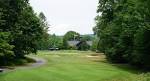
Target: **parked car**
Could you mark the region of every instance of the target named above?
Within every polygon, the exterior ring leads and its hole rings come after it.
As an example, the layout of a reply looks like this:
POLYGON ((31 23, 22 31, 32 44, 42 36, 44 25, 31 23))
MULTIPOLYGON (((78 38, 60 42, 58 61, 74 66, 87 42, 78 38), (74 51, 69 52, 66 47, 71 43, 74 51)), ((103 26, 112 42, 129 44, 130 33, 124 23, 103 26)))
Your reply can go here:
POLYGON ((3 72, 5 70, 1 69, 0 68, 0 72, 3 72))
POLYGON ((49 50, 54 51, 55 50, 59 50, 59 48, 49 48, 49 50))

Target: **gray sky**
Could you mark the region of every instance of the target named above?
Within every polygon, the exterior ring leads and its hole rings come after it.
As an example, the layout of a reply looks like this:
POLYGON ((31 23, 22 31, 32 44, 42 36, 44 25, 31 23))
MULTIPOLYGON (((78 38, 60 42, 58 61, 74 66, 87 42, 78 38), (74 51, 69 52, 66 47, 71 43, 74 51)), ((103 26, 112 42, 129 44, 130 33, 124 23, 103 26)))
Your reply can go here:
POLYGON ((30 0, 31 5, 32 5, 34 10, 38 13, 42 11, 45 15, 46 16, 48 21, 51 26, 50 28, 50 32, 48 32, 52 34, 55 33, 57 35, 63 35, 68 31, 72 30, 77 32, 81 34, 91 34, 93 33, 92 28, 94 25, 95 24, 94 19, 97 14, 96 13, 97 8, 98 0, 30 0))

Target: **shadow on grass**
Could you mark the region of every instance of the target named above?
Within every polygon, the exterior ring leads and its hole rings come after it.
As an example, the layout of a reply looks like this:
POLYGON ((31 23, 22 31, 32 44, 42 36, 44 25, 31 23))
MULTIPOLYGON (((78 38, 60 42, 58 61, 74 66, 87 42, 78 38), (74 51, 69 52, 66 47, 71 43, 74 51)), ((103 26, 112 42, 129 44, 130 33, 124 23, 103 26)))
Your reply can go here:
POLYGON ((140 74, 149 72, 149 71, 141 69, 135 66, 129 65, 131 64, 121 63, 123 64, 119 63, 112 63, 106 60, 95 60, 95 62, 98 62, 108 64, 114 67, 123 71, 125 71, 135 74, 140 74))

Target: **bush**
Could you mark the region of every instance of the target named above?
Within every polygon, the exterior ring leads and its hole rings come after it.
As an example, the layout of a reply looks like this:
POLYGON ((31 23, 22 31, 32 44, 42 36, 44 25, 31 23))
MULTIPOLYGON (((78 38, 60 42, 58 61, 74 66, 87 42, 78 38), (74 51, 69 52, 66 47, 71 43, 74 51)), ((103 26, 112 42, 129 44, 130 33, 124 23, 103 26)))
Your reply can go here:
POLYGON ((140 28, 135 35, 134 44, 134 50, 132 54, 132 63, 138 65, 139 67, 143 67, 148 68, 150 69, 150 60, 149 62, 150 58, 150 49, 149 51, 150 47, 150 39, 149 34, 150 36, 150 30, 144 28, 140 28))
POLYGON ((68 46, 68 49, 71 50, 77 50, 77 47, 75 46, 68 46))
POLYGON ((97 51, 98 41, 100 41, 96 38, 95 38, 92 43, 91 50, 93 51, 97 51))
POLYGON ((87 43, 86 41, 81 41, 81 42, 77 44, 77 49, 80 50, 85 51, 90 49, 90 47, 87 43))
POLYGON ((4 32, 0 32, 0 66, 5 65, 7 65, 9 62, 9 60, 13 59, 15 55, 14 54, 12 50, 14 46, 9 44, 8 41, 9 43, 9 33, 4 32))

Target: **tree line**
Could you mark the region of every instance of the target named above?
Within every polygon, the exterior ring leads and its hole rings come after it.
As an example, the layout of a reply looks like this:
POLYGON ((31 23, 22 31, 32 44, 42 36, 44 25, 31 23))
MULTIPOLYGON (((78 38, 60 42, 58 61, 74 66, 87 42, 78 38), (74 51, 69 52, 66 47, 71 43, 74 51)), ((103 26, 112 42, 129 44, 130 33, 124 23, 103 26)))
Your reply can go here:
POLYGON ((138 67, 143 68, 150 68, 150 51, 149 53, 150 45, 150 4, 149 6, 150 0, 99 0, 99 4, 97 12, 99 15, 95 18, 96 22, 96 26, 94 29, 95 32, 99 39, 98 45, 98 49, 106 54, 108 60, 114 63, 127 63, 138 66, 138 67))
POLYGON ((47 27, 45 21, 42 19, 45 19, 36 15, 38 14, 35 13, 30 5, 28 0, 0 0, 0 65, 10 65, 14 63, 20 59, 24 59, 25 57, 25 55, 27 55, 31 53, 36 53, 37 51, 37 46, 38 40, 40 40, 47 32, 47 27))
POLYGON ((38 45, 36 46, 38 46, 38 50, 45 50, 56 49, 56 48, 60 50, 78 50, 76 49, 80 50, 76 47, 81 47, 80 51, 81 50, 90 50, 90 49, 95 51, 96 49, 96 47, 97 41, 95 41, 96 37, 93 35, 81 35, 78 33, 74 31, 69 31, 63 36, 58 36, 54 34, 53 35, 49 34, 44 37, 43 38, 43 39, 38 41, 38 45), (77 44, 71 45, 68 43, 71 42, 72 40, 72 43, 76 42, 80 42, 82 43, 78 46, 75 45, 77 44), (94 45, 90 46, 86 43, 88 41, 93 41, 94 43, 94 45))

